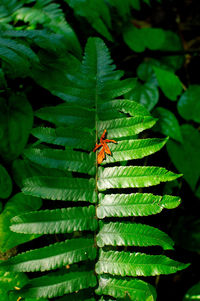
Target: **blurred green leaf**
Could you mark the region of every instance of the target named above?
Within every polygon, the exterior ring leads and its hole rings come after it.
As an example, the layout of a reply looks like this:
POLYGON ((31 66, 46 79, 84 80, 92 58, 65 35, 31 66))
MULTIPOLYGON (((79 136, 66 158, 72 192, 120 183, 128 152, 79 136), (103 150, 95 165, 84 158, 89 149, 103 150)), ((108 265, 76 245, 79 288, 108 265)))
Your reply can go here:
POLYGON ((6 169, 0 164, 0 198, 5 199, 9 197, 12 191, 12 181, 6 169))
POLYGON ((37 235, 33 235, 21 234, 13 232, 10 231, 10 222, 11 218, 17 215, 39 209, 41 207, 42 203, 40 198, 36 198, 31 196, 26 196, 22 193, 18 193, 9 200, 6 204, 3 211, 0 215, 0 238, 1 236, 0 245, 0 249, 3 253, 4 252, 18 245, 31 240, 39 236, 37 235))
POLYGON ((154 64, 160 66, 160 65, 159 61, 151 59, 150 60, 146 60, 144 61, 138 66, 137 70, 137 74, 139 78, 143 81, 151 82, 155 84, 157 87, 158 83, 157 78, 156 79, 155 72, 153 70, 153 66, 154 64))
POLYGON ((157 103, 159 98, 159 92, 157 87, 152 83, 148 83, 142 84, 138 82, 135 88, 129 92, 128 92, 126 96, 128 99, 136 101, 143 105, 148 111, 151 111, 157 103))
POLYGON ((182 84, 178 77, 172 72, 167 70, 162 69, 155 66, 153 66, 153 70, 155 71, 156 77, 158 81, 160 87, 162 91, 165 95, 168 98, 173 101, 176 101, 179 94, 180 96, 182 89, 182 84))
POLYGON ((0 154, 5 160, 9 161, 14 159, 18 157, 22 152, 27 142, 29 135, 33 122, 33 115, 32 108, 26 98, 23 94, 12 94, 8 99, 0 98, 0 154))
POLYGON ((163 29, 155 28, 143 28, 139 29, 131 25, 125 29, 123 33, 123 37, 125 42, 133 51, 138 52, 142 52, 147 48, 151 49, 152 50, 159 50, 164 42, 165 36, 164 31, 163 29))
POLYGON ((186 92, 183 93, 178 102, 177 107, 179 114, 186 120, 192 120, 196 122, 200 123, 200 85, 191 85, 186 92))
POLYGON ((166 30, 165 33, 165 39, 160 49, 162 51, 172 51, 171 55, 167 56, 165 55, 161 56, 160 61, 164 64, 168 66, 174 70, 180 69, 183 64, 185 59, 184 55, 174 55, 176 54, 172 52, 174 51, 179 51, 183 50, 183 48, 181 40, 179 36, 175 33, 171 31, 166 30))
POLYGON ((162 107, 157 107, 153 112, 153 116, 159 119, 153 129, 154 130, 157 132, 159 132, 179 142, 182 142, 182 137, 180 127, 177 119, 174 114, 170 111, 162 107))
POLYGON ((183 173, 183 177, 188 183, 193 191, 194 191, 198 180, 200 175, 200 158, 199 154, 200 144, 200 134, 197 129, 192 126, 188 124, 181 125, 181 132, 183 139, 183 143, 181 144, 172 140, 168 141, 167 146, 167 150, 170 157, 173 163, 179 172, 183 173))
POLYGON ((101 0, 71 0, 65 0, 68 4, 74 11, 75 15, 77 15, 86 18, 87 21, 91 24, 93 28, 107 39, 111 41, 113 41, 112 36, 108 30, 111 26, 111 22, 109 10, 106 4, 101 0))
POLYGON ((200 300, 200 282, 198 282, 198 283, 191 287, 187 292, 184 297, 183 301, 195 301, 200 300))

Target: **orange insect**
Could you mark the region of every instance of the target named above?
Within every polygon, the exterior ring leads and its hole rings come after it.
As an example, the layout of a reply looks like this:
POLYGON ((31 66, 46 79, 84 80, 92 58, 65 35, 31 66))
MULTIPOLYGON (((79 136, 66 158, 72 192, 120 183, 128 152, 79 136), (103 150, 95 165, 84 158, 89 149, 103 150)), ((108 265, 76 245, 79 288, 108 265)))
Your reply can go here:
POLYGON ((96 144, 94 150, 93 148, 93 152, 94 152, 98 149, 102 147, 102 148, 98 154, 97 159, 97 163, 99 164, 103 163, 102 162, 105 158, 105 153, 109 155, 111 155, 111 152, 107 144, 108 143, 112 142, 113 143, 118 143, 114 140, 105 139, 106 131, 107 133, 106 129, 105 129, 100 139, 100 144, 96 144))

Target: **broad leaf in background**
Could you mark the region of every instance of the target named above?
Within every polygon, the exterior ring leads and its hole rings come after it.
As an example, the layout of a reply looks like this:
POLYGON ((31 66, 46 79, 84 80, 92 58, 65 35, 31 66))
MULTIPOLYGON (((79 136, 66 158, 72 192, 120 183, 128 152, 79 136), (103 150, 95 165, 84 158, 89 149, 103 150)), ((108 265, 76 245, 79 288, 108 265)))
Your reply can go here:
POLYGON ((1 236, 0 245, 0 251, 5 252, 10 249, 18 245, 31 240, 39 236, 36 235, 30 235, 18 234, 10 231, 10 221, 12 217, 19 214, 39 209, 40 208, 42 203, 40 198, 36 198, 31 196, 26 196, 22 193, 18 193, 9 200, 6 204, 3 211, 0 216, 0 238, 1 236))
POLYGON ((165 35, 164 30, 156 28, 143 28, 139 29, 132 25, 125 29, 123 33, 123 37, 125 42, 133 51, 138 52, 142 52, 147 48, 151 49, 152 50, 156 50, 160 49, 165 39, 165 35))
POLYGON ((0 198, 5 199, 9 197, 12 191, 12 181, 6 169, 0 164, 0 198))
POLYGON ((76 56, 80 58, 81 52, 81 48, 78 40, 74 32, 65 19, 65 16, 63 12, 60 8, 60 5, 50 0, 47 1, 36 1, 32 7, 28 6, 28 7, 23 6, 23 7, 19 9, 13 14, 14 22, 23 21, 34 29, 37 28, 37 24, 44 26, 44 28, 47 28, 58 34, 61 34, 66 43, 67 49, 72 51, 76 56))
POLYGON ((138 82, 137 83, 135 88, 126 94, 126 98, 136 101, 143 105, 143 106, 147 108, 148 111, 151 111, 157 103, 159 98, 159 93, 158 89, 154 84, 149 82, 142 84, 138 82))
POLYGON ((200 300, 200 282, 198 282, 198 283, 191 287, 186 293, 184 297, 183 301, 196 301, 200 300))
POLYGON ((156 118, 158 118, 158 120, 156 124, 153 129, 154 131, 159 132, 179 142, 182 142, 182 136, 179 123, 174 114, 170 111, 162 107, 157 107, 153 112, 153 116, 156 118))
POLYGON ((183 177, 188 183, 193 191, 194 191, 198 180, 200 175, 200 158, 199 154, 200 144, 200 134, 197 129, 192 126, 188 124, 181 125, 181 132, 183 140, 183 143, 181 144, 172 140, 167 143, 167 150, 170 157, 173 163, 179 172, 183 173, 183 177))
POLYGON ((86 18, 87 21, 91 24, 93 28, 107 39, 111 41, 113 40, 111 35, 108 30, 108 28, 111 28, 111 22, 109 9, 103 0, 65 0, 68 4, 74 11, 75 15, 77 15, 86 18))
POLYGON ((180 98, 178 102, 177 107, 179 114, 186 120, 191 120, 200 123, 200 85, 193 85, 189 86, 188 90, 183 93, 180 98))
MULTIPOLYGON (((16 301, 16 296, 13 295, 11 291, 22 288, 24 285, 28 283, 28 277, 23 273, 17 273, 0 271, 0 300, 3 301, 16 301)), ((26 298, 25 301, 35 301, 40 299, 30 298, 26 298)), ((42 299, 43 301, 47 301, 47 299, 42 299)))
POLYGON ((133 8, 137 10, 140 10, 140 0, 124 0, 123 2, 120 0, 106 0, 107 3, 116 10, 120 17, 122 17, 124 20, 125 22, 127 19, 127 17, 131 15, 131 8, 133 8))
POLYGON ((183 48, 181 40, 179 36, 175 33, 171 31, 167 30, 165 32, 165 39, 160 50, 165 52, 165 54, 167 50, 169 52, 169 56, 163 55, 162 57, 161 55, 160 61, 174 70, 180 69, 184 62, 184 55, 173 55, 173 51, 177 52, 183 50, 183 48), (171 54, 170 56, 170 52, 172 52, 171 54))
POLYGON ((0 157, 1 155, 5 161, 10 161, 18 157, 22 152, 26 144, 32 127, 33 121, 33 115, 32 108, 24 94, 12 94, 8 99, 0 98, 0 157))
POLYGON ((166 70, 163 69, 156 66, 153 66, 153 69, 155 73, 160 87, 162 91, 165 95, 168 98, 173 101, 176 101, 179 94, 180 95, 182 91, 182 84, 180 80, 172 71, 166 70))

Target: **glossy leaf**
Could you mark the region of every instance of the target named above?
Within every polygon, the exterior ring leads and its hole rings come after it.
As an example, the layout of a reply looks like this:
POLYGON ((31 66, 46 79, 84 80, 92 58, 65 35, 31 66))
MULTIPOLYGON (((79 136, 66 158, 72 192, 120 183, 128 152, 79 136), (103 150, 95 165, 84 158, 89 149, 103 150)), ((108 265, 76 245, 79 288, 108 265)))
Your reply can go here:
POLYGON ((18 233, 25 233, 29 234, 33 233, 40 234, 67 233, 65 232, 70 233, 74 231, 92 230, 92 231, 96 230, 97 226, 97 221, 95 218, 95 208, 93 205, 88 207, 82 207, 66 208, 51 210, 43 210, 36 212, 32 212, 22 215, 18 215, 11 219, 11 230, 18 233))
POLYGON ((97 236, 97 245, 102 248, 104 245, 119 246, 151 246, 156 245, 160 246, 165 250, 169 249, 173 249, 174 242, 168 237, 168 235, 161 231, 157 229, 147 225, 139 224, 135 223, 115 222, 115 223, 111 222, 107 224, 103 224, 97 236))
POLYGON ((103 165, 104 164, 123 161, 127 160, 140 159, 144 157, 152 154, 158 151, 164 146, 167 141, 167 139, 159 139, 153 138, 151 139, 147 139, 127 140, 119 141, 117 142, 119 143, 110 145, 110 149, 112 153, 112 156, 107 156, 105 161, 103 161, 103 165))
POLYGON ((101 169, 99 173, 98 188, 101 191, 108 189, 115 188, 126 188, 133 187, 131 188, 143 187, 147 187, 151 186, 156 185, 162 182, 171 181, 181 176, 172 172, 168 171, 164 168, 151 166, 133 166, 125 167, 119 166, 121 167, 112 167, 101 169))
POLYGON ((147 116, 149 117, 138 117, 122 118, 110 120, 103 121, 99 121, 98 124, 98 133, 102 133, 104 129, 107 129, 108 133, 108 139, 113 139, 132 136, 137 134, 145 130, 150 128, 155 124, 156 120, 151 117, 147 116))
POLYGON ((96 265, 96 270, 97 274, 109 273, 113 275, 128 276, 151 276, 163 274, 170 274, 186 268, 189 264, 184 264, 173 260, 165 256, 161 255, 149 255, 142 253, 136 253, 111 251, 105 252, 101 249, 99 260, 96 265))
POLYGON ((101 219, 105 217, 116 217, 137 216, 146 216, 159 213, 165 208, 168 209, 173 209, 180 205, 180 198, 178 197, 167 195, 161 196, 148 193, 137 193, 133 194, 105 194, 107 195, 100 194, 99 204, 97 208, 97 216, 101 219))
POLYGON ((124 278, 116 278, 109 275, 104 275, 99 277, 99 285, 95 292, 99 295, 103 295, 102 294, 111 296, 117 298, 125 298, 126 296, 131 300, 139 301, 144 300, 150 300, 155 301, 156 299, 156 291, 154 287, 147 283, 141 280, 136 279, 124 278))
POLYGON ((79 129, 79 130, 74 131, 74 129, 61 127, 55 129, 48 127, 40 127, 32 129, 32 133, 33 135, 43 142, 58 145, 74 148, 86 150, 91 150, 93 146, 93 142, 92 138, 94 138, 94 134, 93 133, 84 131, 79 129))
POLYGON ((85 260, 94 260, 96 256, 96 249, 94 246, 94 240, 85 238, 74 239, 68 240, 50 245, 39 249, 35 249, 24 253, 19 254, 16 256, 11 258, 6 261, 0 262, 0 270, 16 272, 26 272, 45 271, 59 268, 65 265, 70 265, 77 262, 85 260))
POLYGON ((64 294, 71 293, 82 289, 96 286, 96 278, 93 272, 73 272, 69 273, 64 271, 62 272, 55 272, 50 274, 30 280, 27 285, 26 285, 19 291, 15 291, 15 296, 22 296, 26 298, 52 298, 56 296, 61 296, 64 294))
POLYGON ((95 154, 91 152, 89 156, 87 153, 78 151, 74 151, 70 149, 65 151, 64 150, 60 150, 44 149, 43 150, 34 148, 29 148, 24 151, 25 156, 30 160, 35 163, 48 168, 53 168, 60 169, 66 171, 76 172, 90 174, 90 175, 94 175, 95 171, 95 154))
POLYGON ((40 177, 33 177, 25 180, 24 185, 23 192, 27 195, 32 195, 37 197, 41 197, 47 199, 55 200, 72 201, 85 201, 95 203, 96 201, 95 182, 93 178, 89 179, 79 178, 55 177, 51 176, 42 176, 40 177))

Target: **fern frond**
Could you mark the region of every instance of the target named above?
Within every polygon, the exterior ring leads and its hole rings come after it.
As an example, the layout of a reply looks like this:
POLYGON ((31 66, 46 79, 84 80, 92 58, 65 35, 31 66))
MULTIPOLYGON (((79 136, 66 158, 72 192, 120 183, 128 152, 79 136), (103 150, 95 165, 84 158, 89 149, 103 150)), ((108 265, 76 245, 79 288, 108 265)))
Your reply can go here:
MULTIPOLYGON (((10 267, 14 269, 30 270, 35 269, 30 262, 34 256, 36 268, 40 270, 61 267, 67 263, 73 263, 84 261, 80 264, 87 267, 87 259, 95 259, 97 248, 96 273, 101 274, 97 294, 103 294, 118 298, 126 296, 126 291, 132 300, 144 301, 147 297, 152 300, 156 299, 155 291, 149 284, 142 281, 124 277, 128 276, 149 276, 174 273, 189 266, 173 260, 163 255, 151 255, 121 251, 116 251, 117 246, 138 247, 159 246, 166 250, 173 249, 173 242, 168 235, 157 229, 143 224, 122 221, 118 219, 114 222, 109 219, 100 223, 98 219, 114 217, 144 216, 159 213, 165 208, 170 209, 177 207, 180 203, 179 197, 154 195, 149 193, 136 193, 128 194, 126 190, 119 194, 121 188, 129 188, 147 187, 176 179, 180 176, 161 167, 151 166, 130 166, 130 160, 142 158, 159 150, 163 147, 167 139, 136 139, 135 135, 153 126, 156 122, 143 107, 136 102, 124 99, 115 99, 133 88, 135 84, 135 79, 121 81, 122 72, 116 71, 105 44, 99 38, 90 38, 86 46, 82 64, 77 64, 66 75, 65 86, 56 85, 51 89, 52 93, 64 100, 66 104, 42 109, 36 112, 37 117, 52 123, 53 126, 35 128, 31 133, 41 141, 49 144, 48 148, 41 145, 40 149, 30 148, 25 151, 25 155, 32 163, 49 170, 49 176, 37 176, 29 178, 24 181, 23 193, 51 200, 66 201, 73 202, 70 208, 38 211, 16 216, 12 220, 11 230, 16 232, 23 233, 47 234, 60 233, 71 233, 75 231, 86 231, 94 232, 94 239, 89 240, 96 245, 90 245, 90 255, 85 254, 80 244, 77 248, 74 244, 74 239, 39 250, 34 250, 10 259, 10 267), (107 157, 100 168, 96 162, 95 155, 92 151, 103 135, 100 142, 101 147, 102 141, 117 139, 117 144, 109 144, 112 154, 107 157), (77 207, 76 201, 82 201, 95 204, 88 207, 77 207), (68 176, 52 176, 53 170, 68 172, 68 176), (128 166, 117 166, 114 162, 119 162, 129 160, 128 166), (66 150, 56 149, 56 146, 64 146, 66 150), (113 163, 112 167, 107 167, 106 163, 113 163), (114 189, 115 194, 111 194, 109 189, 114 189), (106 251, 108 247, 112 246, 112 251, 106 251), (62 249, 67 244, 63 254, 62 249)), ((29 287, 24 287, 20 292, 23 297, 29 296, 42 297, 53 297, 87 288, 96 286, 96 277, 88 271, 86 277, 91 277, 92 282, 82 281, 72 272, 66 274, 68 278, 62 282, 66 285, 55 284, 60 281, 54 277, 38 278, 30 281, 29 287), (76 288, 72 277, 76 278, 76 288)), ((69 300, 76 300, 76 294, 69 296, 69 300)), ((71 1, 76 4, 81 1, 71 1)), ((88 294, 88 299, 94 297, 88 294)), ((77 7, 81 11, 83 6, 77 7)), ((84 237, 85 232, 79 234, 84 237)), ((80 300, 84 300, 80 294, 80 300)))
POLYGON ((26 272, 45 271, 62 267, 65 265, 70 265, 81 261, 90 260, 94 260, 96 257, 96 249, 94 246, 94 240, 85 238, 74 239, 68 240, 50 245, 46 247, 29 251, 18 255, 0 263, 0 269, 3 270, 13 272, 26 272))
POLYGON ((169 274, 174 273, 187 267, 188 267, 188 264, 184 264, 173 260, 163 255, 148 255, 144 253, 136 253, 112 251, 105 252, 101 250, 100 256, 98 261, 96 265, 96 270, 97 274, 109 273, 113 275, 128 276, 151 276, 163 274, 169 274))

